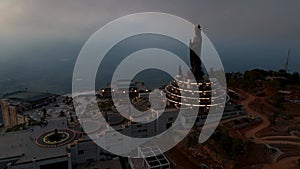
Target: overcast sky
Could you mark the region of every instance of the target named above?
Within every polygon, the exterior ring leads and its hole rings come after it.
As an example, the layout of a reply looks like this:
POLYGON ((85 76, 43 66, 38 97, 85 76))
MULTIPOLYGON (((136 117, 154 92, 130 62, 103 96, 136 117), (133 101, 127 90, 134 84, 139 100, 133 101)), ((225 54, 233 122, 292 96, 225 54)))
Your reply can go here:
POLYGON ((8 67, 16 66, 15 62, 26 64, 30 64, 33 58, 41 61, 55 59, 62 60, 72 58, 76 58, 83 44, 94 32, 107 23, 119 17, 129 14, 140 12, 163 12, 173 14, 186 19, 193 23, 199 23, 203 26, 204 31, 214 44, 219 53, 224 65, 226 71, 239 71, 253 68, 276 69, 282 69, 289 47, 292 51, 290 67, 290 71, 300 71, 300 52, 299 48, 300 42, 300 22, 299 18, 300 14, 300 0, 250 0, 246 1, 236 0, 217 1, 211 0, 104 0, 0 0, 0 67, 0 71, 5 72, 11 72, 8 67))
MULTIPOLYGON (((83 0, 12 0, 0 0, 0 38, 2 47, 0 53, 1 58, 10 57, 9 52, 17 49, 21 50, 29 46, 30 48, 36 44, 56 42, 64 41, 66 43, 69 41, 77 41, 81 43, 103 25, 112 20, 125 15, 138 12, 147 12, 151 11, 164 12, 177 15, 194 23, 201 23, 205 32, 219 50, 221 57, 234 57, 226 55, 238 54, 244 48, 249 52, 250 48, 259 50, 264 53, 252 52, 263 57, 269 53, 280 52, 276 57, 283 56, 290 47, 294 52, 292 59, 297 59, 300 40, 300 22, 299 18, 300 14, 300 0, 255 0, 247 1, 233 0, 219 1, 205 0, 207 1, 195 0, 185 1, 179 0, 83 0)), ((240 58, 247 56, 233 56, 240 58)))

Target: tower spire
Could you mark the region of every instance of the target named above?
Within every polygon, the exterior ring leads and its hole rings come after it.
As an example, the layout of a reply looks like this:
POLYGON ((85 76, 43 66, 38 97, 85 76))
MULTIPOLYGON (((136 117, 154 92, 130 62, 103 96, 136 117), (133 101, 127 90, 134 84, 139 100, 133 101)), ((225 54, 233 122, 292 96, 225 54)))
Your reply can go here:
POLYGON ((201 61, 200 56, 201 58, 202 39, 202 37, 201 33, 202 29, 200 25, 198 24, 199 25, 195 25, 194 29, 195 33, 194 39, 190 41, 190 58, 191 70, 195 77, 197 81, 202 80, 204 75, 203 71, 202 70, 201 61))

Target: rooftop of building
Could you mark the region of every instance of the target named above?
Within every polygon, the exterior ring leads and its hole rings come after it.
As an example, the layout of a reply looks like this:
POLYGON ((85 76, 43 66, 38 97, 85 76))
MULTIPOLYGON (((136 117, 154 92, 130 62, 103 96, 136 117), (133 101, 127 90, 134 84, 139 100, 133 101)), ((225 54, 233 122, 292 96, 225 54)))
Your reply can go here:
POLYGON ((99 169, 122 169, 122 167, 121 163, 119 159, 114 159, 112 160, 104 161, 100 161, 94 162, 87 166, 86 164, 81 165, 77 166, 77 169, 86 169, 88 166, 88 168, 99 169))
POLYGON ((22 91, 18 91, 10 93, 4 95, 3 97, 7 99, 14 99, 23 101, 28 102, 35 102, 40 100, 45 99, 49 97, 54 95, 54 94, 42 92, 31 91, 27 91, 26 90, 22 91))
POLYGON ((58 101, 59 102, 52 103, 47 105, 43 107, 36 108, 24 111, 24 112, 21 113, 27 115, 31 118, 35 120, 39 121, 43 114, 42 111, 43 108, 45 108, 47 112, 47 118, 48 120, 53 119, 55 119, 59 117, 61 112, 64 112, 66 114, 72 112, 74 116, 75 114, 73 111, 73 106, 71 105, 66 104, 62 102, 58 101))
POLYGON ((5 133, 0 134, 1 139, 0 140, 0 160, 3 161, 11 159, 17 159, 16 163, 22 163, 31 162, 34 157, 37 161, 40 160, 54 158, 65 156, 67 157, 66 146, 60 146, 53 148, 46 148, 38 146, 35 142, 35 138, 42 133, 46 131, 52 130, 55 128, 68 128, 67 123, 65 118, 61 118, 50 121, 47 126, 43 127, 39 126, 33 126, 31 130, 27 130, 15 132, 5 133))
MULTIPOLYGON (((13 160, 16 164, 30 162, 35 158, 36 161, 47 159, 66 157, 67 156, 66 145, 52 147, 50 148, 41 146, 36 143, 36 138, 41 135, 47 132, 51 131, 55 129, 69 129, 67 116, 68 112, 72 112, 72 116, 76 116, 73 112, 73 106, 65 103, 57 96, 57 102, 51 103, 44 107, 47 111, 47 115, 46 117, 47 121, 47 125, 32 125, 34 126, 26 125, 22 128, 26 130, 20 130, 13 132, 4 133, 0 133, 0 163, 4 161, 9 161, 13 160), (65 114, 65 116, 61 116, 62 110, 65 114)), ((22 112, 34 120, 39 121, 43 115, 42 110, 44 108, 37 108, 29 110, 22 112)), ((35 98, 42 98, 42 96, 52 96, 52 94, 48 94, 44 95, 43 93, 39 96, 38 92, 32 95, 33 97, 38 96, 35 98)), ((24 93, 14 92, 16 93, 9 95, 13 97, 17 96, 24 95, 24 93)), ((12 102, 21 102, 14 99, 13 98, 12 102)), ((1 163, 0 166, 1 169, 1 163)))

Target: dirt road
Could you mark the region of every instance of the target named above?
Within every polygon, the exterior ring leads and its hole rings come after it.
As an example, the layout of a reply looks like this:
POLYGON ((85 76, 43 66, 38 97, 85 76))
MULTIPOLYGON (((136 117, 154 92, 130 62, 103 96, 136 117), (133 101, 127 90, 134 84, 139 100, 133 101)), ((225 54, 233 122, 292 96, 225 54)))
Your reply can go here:
MULTIPOLYGON (((249 104, 253 102, 257 97, 245 92, 241 91, 238 91, 247 98, 240 103, 243 105, 244 109, 248 114, 256 117, 260 117, 262 119, 262 123, 261 123, 257 126, 253 128, 248 130, 245 134, 245 137, 249 139, 249 138, 253 138, 253 142, 260 144, 264 144, 269 146, 269 144, 284 144, 289 145, 300 146, 300 142, 296 140, 292 141, 288 139, 295 138, 293 139, 298 138, 300 137, 290 136, 275 136, 261 137, 256 137, 256 133, 263 129, 268 127, 270 124, 268 117, 256 111, 255 111, 249 107, 249 104), (283 140, 286 139, 288 140, 283 140)), ((272 164, 266 164, 264 165, 264 169, 293 169, 298 167, 299 169, 299 164, 296 164, 296 162, 300 157, 288 157, 281 160, 277 162, 277 157, 278 159, 279 155, 284 154, 278 148, 274 147, 274 148, 278 151, 276 155, 274 155, 273 162, 272 164)))

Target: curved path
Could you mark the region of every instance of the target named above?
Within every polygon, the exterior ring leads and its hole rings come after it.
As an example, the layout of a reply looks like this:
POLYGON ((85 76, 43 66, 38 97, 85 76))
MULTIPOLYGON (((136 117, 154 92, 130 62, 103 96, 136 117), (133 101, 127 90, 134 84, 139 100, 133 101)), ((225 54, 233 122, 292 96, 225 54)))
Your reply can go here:
POLYGON ((265 169, 296 169, 299 164, 296 163, 296 162, 300 157, 300 156, 295 156, 293 157, 285 158, 281 160, 277 163, 274 163, 269 165, 265 165, 264 168, 265 169))
MULTIPOLYGON (((248 93, 244 92, 241 93, 247 97, 247 98, 240 103, 242 104, 244 109, 248 114, 256 117, 260 117, 262 119, 262 123, 261 123, 257 126, 253 128, 248 130, 245 134, 246 139, 247 138, 256 138, 256 133, 261 130, 268 127, 270 123, 267 116, 264 115, 260 113, 255 111, 249 107, 249 104, 253 102, 254 101, 256 97, 248 93)), ((254 140, 255 143, 255 139, 254 140)))
POLYGON ((240 90, 238 91, 247 98, 240 103, 243 105, 244 109, 248 114, 256 117, 260 117, 262 119, 262 123, 255 127, 246 131, 245 136, 247 138, 253 138, 253 142, 257 143, 258 144, 264 144, 269 148, 275 149, 278 152, 273 156, 272 161, 273 159, 273 164, 266 164, 263 169, 267 169, 280 168, 280 169, 289 168, 295 166, 295 161, 296 161, 300 158, 297 156, 289 157, 281 159, 277 163, 277 159, 284 153, 277 148, 278 147, 273 147, 269 145, 272 144, 283 144, 289 145, 300 146, 300 142, 296 140, 300 138, 299 137, 293 136, 274 136, 256 137, 256 133, 263 129, 268 127, 270 124, 268 117, 250 108, 248 104, 252 103, 256 98, 257 97, 247 93, 240 90), (289 140, 291 139, 296 139, 294 140, 289 140), (286 140, 283 139, 288 139, 286 140))

